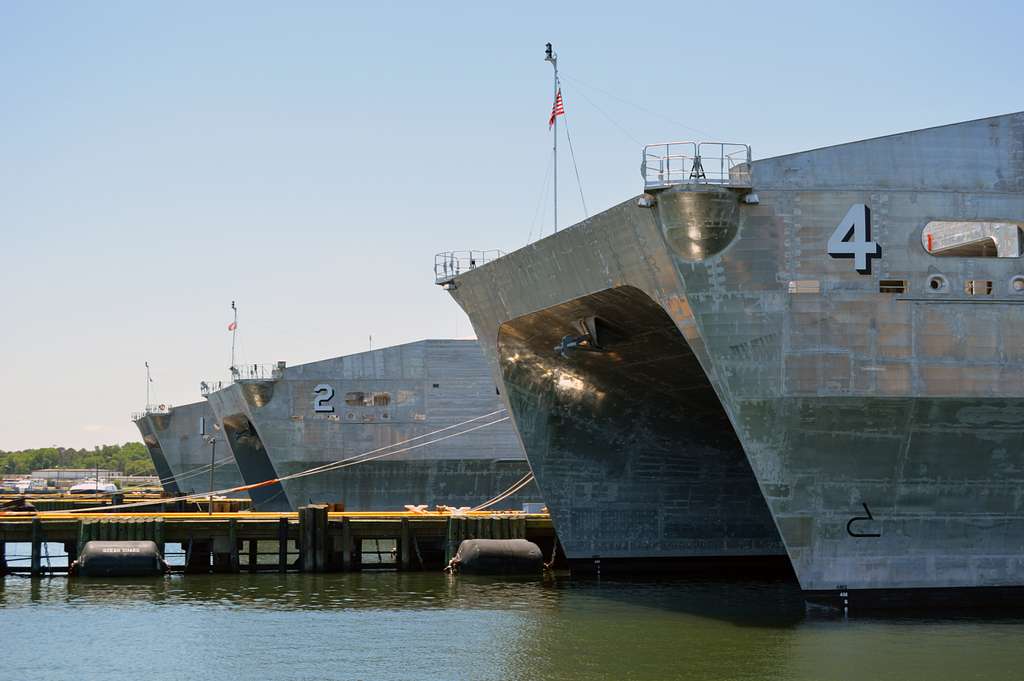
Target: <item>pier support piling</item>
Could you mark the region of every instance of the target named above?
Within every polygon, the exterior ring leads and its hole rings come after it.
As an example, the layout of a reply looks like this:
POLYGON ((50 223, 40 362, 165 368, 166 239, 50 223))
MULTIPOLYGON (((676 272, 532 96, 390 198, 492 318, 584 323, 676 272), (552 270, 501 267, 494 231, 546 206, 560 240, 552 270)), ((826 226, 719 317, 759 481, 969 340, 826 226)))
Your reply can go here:
POLYGON ((350 520, 347 518, 342 519, 342 532, 341 536, 342 548, 342 569, 347 572, 352 570, 352 536, 350 520))
POLYGON ((278 523, 278 572, 283 573, 287 571, 288 564, 287 560, 288 556, 288 520, 285 518, 279 518, 278 523))
POLYGON ((400 556, 400 570, 409 570, 411 567, 411 536, 409 522, 407 518, 402 518, 400 526, 400 540, 399 544, 400 556))
POLYGON ((30 573, 33 577, 41 575, 41 559, 42 529, 40 520, 36 518, 32 521, 31 534, 31 552, 30 573))
POLYGON ((304 572, 325 572, 327 567, 327 548, 328 506, 324 504, 316 504, 299 508, 299 524, 301 568, 304 572))
POLYGON ((7 572, 6 549, 6 542, 0 540, 0 576, 4 576, 7 572))
POLYGON ((185 572, 195 574, 209 573, 210 569, 212 548, 212 542, 207 539, 201 539, 189 538, 187 546, 185 572))
POLYGON ((218 573, 233 573, 238 572, 238 544, 237 520, 233 519, 228 521, 227 536, 216 536, 213 541, 213 572, 218 573))
POLYGON ((164 518, 157 518, 153 524, 153 539, 157 546, 160 553, 161 557, 166 557, 166 549, 164 531, 164 518))
POLYGON ((324 572, 328 570, 329 562, 329 551, 331 544, 328 534, 328 526, 329 528, 328 515, 329 507, 326 505, 318 505, 314 512, 314 516, 316 523, 316 572, 324 572))

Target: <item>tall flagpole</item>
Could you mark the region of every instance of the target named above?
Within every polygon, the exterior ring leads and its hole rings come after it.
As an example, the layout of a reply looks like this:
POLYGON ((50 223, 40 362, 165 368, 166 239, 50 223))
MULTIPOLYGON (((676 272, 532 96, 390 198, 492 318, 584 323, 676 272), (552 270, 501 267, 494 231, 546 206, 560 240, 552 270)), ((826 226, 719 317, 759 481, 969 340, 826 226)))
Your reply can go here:
MULTIPOLYGON (((557 232, 558 226, 557 195, 557 180, 558 176, 557 165, 557 131, 558 123, 556 114, 552 128, 553 132, 553 170, 554 184, 553 188, 554 200, 554 232, 557 232)), ((557 102, 558 90, 558 86, 557 53, 553 50, 551 42, 546 44, 546 54, 545 61, 550 62, 554 70, 553 102, 557 102)))
POLYGON ((152 381, 150 370, 150 366, 146 360, 145 364, 146 372, 146 406, 145 408, 147 412, 151 410, 150 385, 152 381))
POLYGON ((237 324, 238 314, 235 301, 233 300, 231 304, 231 307, 233 311, 232 336, 231 357, 231 365, 230 365, 232 376, 234 379, 236 371, 236 346, 237 324))

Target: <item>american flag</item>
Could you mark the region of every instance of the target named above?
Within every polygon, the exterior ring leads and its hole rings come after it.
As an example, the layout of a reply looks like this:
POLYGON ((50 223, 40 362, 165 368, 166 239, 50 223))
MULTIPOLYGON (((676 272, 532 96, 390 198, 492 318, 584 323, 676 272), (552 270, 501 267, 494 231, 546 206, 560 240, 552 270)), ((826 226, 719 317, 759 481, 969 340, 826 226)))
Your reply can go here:
POLYGON ((554 124, 557 116, 564 116, 565 114, 564 106, 560 88, 556 91, 556 95, 549 121, 549 130, 554 124))

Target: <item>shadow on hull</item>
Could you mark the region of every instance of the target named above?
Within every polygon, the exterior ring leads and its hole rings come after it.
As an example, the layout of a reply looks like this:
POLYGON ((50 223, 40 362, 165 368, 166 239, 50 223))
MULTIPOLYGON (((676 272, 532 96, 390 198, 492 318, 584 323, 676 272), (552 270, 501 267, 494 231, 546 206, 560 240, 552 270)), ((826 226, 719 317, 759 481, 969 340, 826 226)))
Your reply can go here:
POLYGON ((526 451, 568 556, 579 568, 598 559, 606 564, 678 565, 680 559, 722 560, 736 566, 749 557, 754 571, 773 557, 785 565, 785 550, 743 450, 727 416, 690 347, 666 311, 637 288, 623 287, 603 291, 504 322, 498 334, 498 357, 507 397, 526 451))
MULTIPOLYGON (((278 477, 255 427, 246 416, 238 414, 223 418, 222 426, 244 482, 248 485, 274 480, 278 477)), ((247 490, 256 511, 285 512, 293 510, 282 484, 278 482, 273 484, 247 490)))
POLYGON ((169 464, 156 436, 146 418, 141 418, 135 422, 142 435, 144 444, 150 456, 164 492, 172 496, 179 496, 181 493, 169 464))

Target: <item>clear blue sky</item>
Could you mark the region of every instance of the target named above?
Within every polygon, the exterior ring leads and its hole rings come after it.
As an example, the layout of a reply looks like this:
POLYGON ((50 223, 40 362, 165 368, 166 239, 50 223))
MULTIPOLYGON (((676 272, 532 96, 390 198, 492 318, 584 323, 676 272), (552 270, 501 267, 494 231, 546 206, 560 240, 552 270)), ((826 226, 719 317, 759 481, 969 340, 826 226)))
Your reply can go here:
MULTIPOLYGON (((139 438, 127 416, 145 403, 144 361, 152 363, 157 402, 195 402, 200 379, 225 377, 229 359, 230 300, 239 301, 243 361, 299 363, 364 350, 372 333, 375 346, 471 333, 467 319, 432 281, 433 254, 448 249, 518 248, 552 221, 547 201, 538 206, 549 156, 550 66, 543 61, 543 44, 550 39, 560 54, 566 107, 587 202, 595 212, 639 192, 639 142, 698 137, 748 142, 758 157, 1021 109, 1020 3, 514 3, 489 9, 482 3, 219 3, 7 2, 0 10, 0 450, 52 445, 81 446, 139 438)), ((566 225, 582 217, 567 155, 561 158, 561 218, 566 225)))

